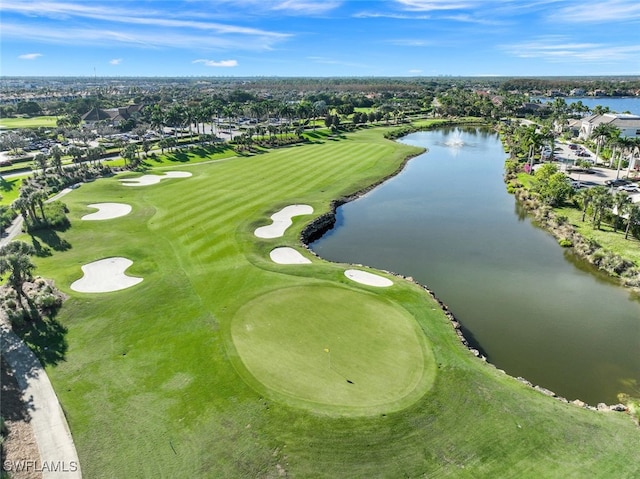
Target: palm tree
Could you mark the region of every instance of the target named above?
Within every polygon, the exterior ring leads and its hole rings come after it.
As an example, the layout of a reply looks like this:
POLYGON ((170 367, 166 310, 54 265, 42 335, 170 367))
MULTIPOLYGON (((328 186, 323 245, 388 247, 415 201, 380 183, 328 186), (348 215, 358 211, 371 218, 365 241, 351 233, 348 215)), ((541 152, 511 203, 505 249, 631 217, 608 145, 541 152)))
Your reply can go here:
POLYGON ((76 146, 73 146, 68 149, 67 153, 72 156, 72 161, 75 163, 81 162, 80 161, 82 157, 85 152, 83 149, 76 146))
POLYGON ((606 187, 600 186, 592 188, 594 195, 592 200, 593 210, 593 214, 592 221, 594 229, 600 229, 601 224, 605 211, 611 207, 613 202, 612 195, 608 191, 606 187))
POLYGON ((588 188, 580 191, 574 198, 582 203, 582 222, 586 221, 585 220, 587 210, 592 201, 595 194, 594 189, 596 188, 588 188))
POLYGON ((152 128, 161 133, 164 125, 166 116, 159 105, 155 104, 153 108, 150 118, 150 124, 152 128))
POLYGON ((35 202, 34 193, 37 189, 31 184, 27 183, 23 183, 20 192, 19 197, 25 200, 24 206, 25 205, 29 216, 32 220, 32 224, 37 224, 38 218, 35 207, 35 202))
MULTIPOLYGON (((327 105, 325 101, 321 100, 314 102, 312 106, 312 112, 314 119, 314 120, 325 115, 327 111, 327 105)), ((315 120, 313 125, 314 131, 316 126, 315 120)))
POLYGON ((632 226, 632 225, 640 223, 640 204, 636 203, 628 202, 630 203, 625 204, 625 211, 628 217, 627 226, 625 232, 625 239, 628 239, 629 232, 632 226))
MULTIPOLYGON (((635 140, 629 137, 622 136, 617 140, 617 144, 620 149, 618 162, 617 166, 616 179, 620 178, 619 177, 620 171, 622 164, 622 160, 625 155, 629 155, 630 156, 633 151, 635 144, 635 140)), ((629 165, 631 162, 629 160, 629 165)))
POLYGON ((125 167, 127 167, 127 161, 132 165, 136 162, 137 152, 138 152, 137 145, 130 143, 120 152, 120 156, 124 159, 125 163, 125 167))
POLYGON ((595 139, 596 145, 596 156, 595 160, 597 165, 599 156, 600 150, 609 140, 620 135, 620 130, 612 125, 604 123, 600 123, 592 132, 590 137, 595 139))
POLYGON ((48 164, 48 156, 42 153, 38 153, 34 158, 34 161, 36 168, 40 169, 42 177, 46 176, 46 171, 48 164))
POLYGON ((42 222, 46 224, 47 220, 44 210, 44 202, 48 199, 49 195, 45 190, 40 188, 36 190, 32 193, 30 198, 34 203, 38 205, 42 218, 42 222))
POLYGON ((307 124, 309 120, 312 113, 312 104, 307 101, 301 101, 295 108, 296 114, 299 119, 307 124))
POLYGON ((32 274, 35 269, 35 265, 31 261, 29 256, 35 254, 34 248, 30 245, 21 241, 13 241, 0 248, 0 276, 9 273, 8 282, 17 294, 19 303, 22 305, 23 291, 23 286, 26 281, 30 279, 32 274))
POLYGON ((626 174, 627 178, 631 178, 631 170, 637 170, 636 163, 636 159, 640 153, 640 138, 629 138, 630 142, 629 153, 629 157, 628 155, 629 160, 626 174))
POLYGON ((24 221, 27 228, 28 229, 30 225, 30 220, 28 200, 24 197, 20 196, 14 200, 11 205, 11 209, 20 213, 24 221))
POLYGON ((616 232, 622 215, 624 213, 626 204, 631 202, 631 198, 623 191, 618 191, 613 197, 612 203, 615 210, 616 217, 614 219, 614 232, 616 232))
POLYGON ((183 125, 184 119, 184 108, 180 105, 172 105, 166 113, 165 122, 168 126, 172 127, 174 131, 174 137, 177 143, 178 135, 178 129, 183 125))
POLYGON ((62 160, 61 162, 62 155, 62 151, 57 145, 52 148, 50 152, 51 156, 51 165, 55 168, 58 175, 62 176, 62 160))

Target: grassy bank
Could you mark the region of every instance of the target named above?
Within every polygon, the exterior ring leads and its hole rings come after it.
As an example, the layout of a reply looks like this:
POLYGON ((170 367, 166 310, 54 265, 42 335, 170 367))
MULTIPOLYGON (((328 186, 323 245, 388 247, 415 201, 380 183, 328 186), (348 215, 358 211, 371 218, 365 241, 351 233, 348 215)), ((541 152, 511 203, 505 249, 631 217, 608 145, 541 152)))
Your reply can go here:
POLYGON ((269 223, 269 216, 289 204, 311 204, 315 216, 328 211, 331 200, 354 193, 397 170, 406 157, 420 150, 384 139, 382 129, 366 129, 338 139, 321 139, 315 144, 285 148, 252 157, 176 167, 194 174, 191 178, 165 180, 150 187, 123 187, 116 177, 88 183, 65 197, 73 227, 58 236, 33 238, 54 253, 37 259, 40 275, 55 278, 57 286, 70 295, 47 336, 31 339, 42 357, 67 415, 86 477, 300 477, 391 477, 632 477, 640 471, 638 427, 624 414, 593 412, 546 397, 479 360, 460 344, 448 319, 421 287, 394 277, 390 288, 375 288, 354 283, 344 276, 345 265, 328 263, 309 255, 298 243, 299 232, 313 217, 298 216, 282 238, 267 240, 255 238, 254 229, 269 223), (145 278, 139 285, 113 294, 78 294, 68 286, 82 275, 80 265, 110 256, 125 256, 135 263, 126 273, 145 278), (79 217, 92 211, 86 204, 117 201, 134 206, 130 215, 114 220, 84 223, 79 217), (295 247, 313 262, 307 265, 277 265, 268 258, 272 248, 285 245, 295 247), (337 369, 349 368, 347 379, 329 373, 327 348, 337 369), (392 336, 410 347, 395 352, 388 348, 392 336), (300 321, 314 321, 318 329, 301 327, 300 321))
POLYGON ((9 129, 21 129, 45 127, 46 128, 50 127, 52 128, 56 127, 57 117, 55 116, 37 116, 39 117, 23 118, 4 118, 0 119, 0 128, 9 129))

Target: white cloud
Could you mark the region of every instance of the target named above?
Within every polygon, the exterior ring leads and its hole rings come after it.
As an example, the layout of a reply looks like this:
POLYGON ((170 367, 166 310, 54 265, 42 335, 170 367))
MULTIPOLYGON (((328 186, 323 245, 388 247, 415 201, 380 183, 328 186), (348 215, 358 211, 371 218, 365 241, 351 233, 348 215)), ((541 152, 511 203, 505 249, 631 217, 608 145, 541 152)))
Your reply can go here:
POLYGON ((119 65, 122 61, 122 59, 121 58, 117 58, 109 61, 110 64, 113 65, 119 65))
POLYGON ((598 43, 576 42, 562 36, 547 36, 532 41, 503 46, 500 48, 516 57, 525 58, 543 58, 551 62, 574 62, 587 63, 591 62, 608 63, 615 61, 637 61, 640 54, 640 45, 614 45, 598 43))
MULTIPOLYGON (((414 11, 426 11, 449 10, 454 10, 465 9, 473 7, 474 3, 467 1, 435 0, 396 0, 404 9, 414 11)), ((476 1, 474 5, 478 5, 476 1)))
POLYGON ((216 0, 216 6, 225 5, 230 14, 237 13, 243 14, 247 11, 253 14, 259 13, 264 14, 271 12, 275 12, 279 15, 283 14, 292 16, 301 15, 319 15, 324 14, 341 6, 345 2, 342 0, 216 0))
POLYGON ((389 40, 388 43, 393 45, 405 47, 424 47, 429 46, 435 43, 431 41, 427 41, 420 39, 396 39, 394 40, 389 40))
POLYGON ((615 21, 631 21, 640 19, 640 4, 635 0, 630 1, 626 0, 605 0, 590 4, 586 8, 584 3, 563 7, 554 12, 553 17, 561 19, 562 21, 580 23, 609 23, 615 21))
POLYGON ((416 15, 392 13, 378 12, 358 12, 353 15, 354 18, 386 18, 402 20, 428 20, 433 18, 428 15, 416 15))
POLYGON ((72 26, 69 20, 84 19, 98 20, 105 23, 96 25, 94 31, 106 33, 110 39, 134 45, 147 46, 173 46, 180 47, 198 45, 204 48, 226 48, 230 47, 260 50, 268 50, 276 43, 291 38, 290 34, 237 25, 206 21, 202 21, 201 17, 185 18, 183 14, 149 9, 118 8, 117 6, 89 5, 59 2, 36 1, 28 3, 3 0, 3 11, 23 15, 29 19, 24 23, 3 22, 3 36, 19 38, 23 36, 41 41, 52 41, 60 43, 81 42, 85 40, 97 40, 89 29, 72 26), (62 34, 57 33, 50 23, 39 23, 38 18, 55 19, 62 34), (175 39, 176 45, 170 44, 175 39), (78 34, 81 38, 73 38, 78 34))
POLYGON ((32 23, 26 25, 3 22, 2 29, 2 38, 29 38, 30 40, 48 43, 78 45, 76 44, 103 46, 110 42, 146 48, 158 48, 167 47, 191 49, 196 45, 203 49, 236 49, 262 51, 271 50, 274 43, 274 38, 237 36, 207 35, 197 32, 167 30, 159 34, 155 29, 147 31, 137 29, 125 30, 94 28, 76 28, 68 27, 63 29, 52 26, 32 23))
POLYGON ((422 73, 422 70, 418 69, 412 69, 408 70, 408 73, 413 74, 418 74, 422 73))
POLYGON ((200 63, 206 66, 211 67, 234 67, 238 66, 237 60, 225 60, 219 61, 203 59, 197 59, 191 63, 200 63))
POLYGON ((340 6, 342 2, 323 0, 285 0, 277 3, 273 6, 273 9, 279 11, 285 11, 294 14, 323 14, 340 6))
POLYGON ((27 54, 23 54, 18 56, 19 59, 28 60, 34 60, 42 56, 44 56, 40 53, 29 53, 27 54))

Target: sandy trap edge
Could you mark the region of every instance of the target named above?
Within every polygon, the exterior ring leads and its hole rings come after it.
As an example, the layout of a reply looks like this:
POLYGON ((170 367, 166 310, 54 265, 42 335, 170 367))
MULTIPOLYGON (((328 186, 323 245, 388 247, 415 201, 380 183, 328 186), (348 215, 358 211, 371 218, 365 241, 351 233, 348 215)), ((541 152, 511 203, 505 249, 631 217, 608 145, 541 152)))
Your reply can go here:
POLYGON ((272 215, 271 216, 272 224, 260 227, 255 230, 254 235, 259 238, 268 239, 282 237, 288 227, 292 225, 292 218, 296 216, 313 214, 313 207, 309 205, 299 204, 287 206, 272 215))
POLYGON ((85 264, 81 268, 84 274, 83 277, 71 284, 70 288, 75 291, 85 293, 101 293, 117 291, 131 287, 143 281, 143 278, 133 277, 124 274, 125 270, 133 264, 133 261, 122 257, 111 257, 85 264))
POLYGON ((119 180, 125 186, 146 186, 155 184, 159 183, 162 179, 179 178, 184 178, 191 177, 192 173, 188 172, 176 171, 165 172, 163 175, 148 174, 150 175, 144 175, 138 178, 127 178, 119 180))
POLYGON ((311 260, 305 257, 298 251, 293 248, 289 247, 280 247, 273 249, 270 253, 270 257, 272 261, 278 264, 283 264, 287 265, 296 264, 312 264, 311 260))
POLYGON ((124 216, 130 213, 132 209, 131 205, 120 203, 96 203, 87 205, 87 207, 97 209, 99 211, 82 216, 81 220, 89 221, 102 220, 108 220, 124 216))
POLYGON ((346 277, 356 282, 367 285, 371 286, 382 287, 389 287, 393 285, 393 283, 390 279, 371 273, 359 270, 349 269, 344 272, 344 274, 346 277))

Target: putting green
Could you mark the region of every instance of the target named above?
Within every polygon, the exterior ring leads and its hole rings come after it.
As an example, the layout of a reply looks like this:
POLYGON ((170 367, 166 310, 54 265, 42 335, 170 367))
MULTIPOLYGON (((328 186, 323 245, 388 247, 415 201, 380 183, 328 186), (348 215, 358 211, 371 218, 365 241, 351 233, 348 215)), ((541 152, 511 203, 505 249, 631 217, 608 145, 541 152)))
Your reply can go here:
POLYGON ((414 319, 406 310, 374 294, 359 292, 341 287, 328 285, 284 288, 258 297, 243 306, 234 317, 231 329, 234 344, 245 367, 257 382, 280 398, 292 400, 296 405, 349 414, 368 414, 395 410, 405 407, 421 397, 433 382, 435 371, 432 353, 414 319))

